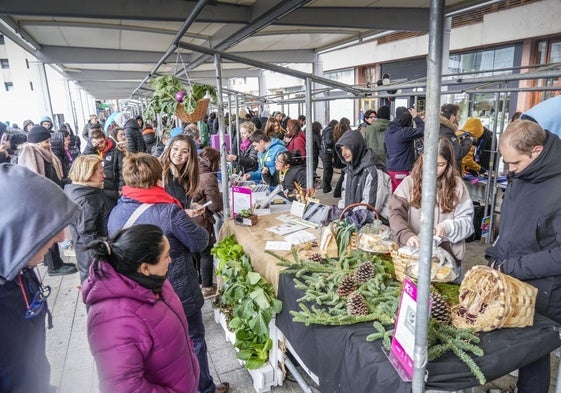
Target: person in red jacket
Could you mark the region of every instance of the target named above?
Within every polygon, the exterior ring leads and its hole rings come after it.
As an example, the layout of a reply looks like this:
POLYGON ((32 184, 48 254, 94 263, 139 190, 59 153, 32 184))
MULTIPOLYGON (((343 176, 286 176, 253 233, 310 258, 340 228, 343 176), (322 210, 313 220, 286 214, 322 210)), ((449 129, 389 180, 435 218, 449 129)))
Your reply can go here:
POLYGON ((139 224, 120 231, 107 240, 100 238, 92 242, 86 247, 94 256, 89 276, 83 284, 83 299, 88 307, 88 339, 97 367, 101 392, 120 393, 166 392, 197 393, 199 378, 199 366, 188 331, 188 324, 179 298, 167 278, 168 266, 171 262, 169 241, 158 226, 149 224, 139 224))
POLYGON ((304 132, 302 132, 299 121, 290 119, 287 123, 287 129, 285 135, 284 140, 287 150, 288 150, 294 153, 297 151, 300 151, 300 155, 306 159, 306 138, 304 132))

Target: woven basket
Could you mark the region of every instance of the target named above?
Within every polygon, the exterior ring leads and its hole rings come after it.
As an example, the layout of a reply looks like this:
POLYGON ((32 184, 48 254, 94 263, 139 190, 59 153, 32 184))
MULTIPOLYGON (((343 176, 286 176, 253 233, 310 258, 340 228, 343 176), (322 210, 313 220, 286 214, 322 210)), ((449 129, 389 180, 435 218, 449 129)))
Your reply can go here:
MULTIPOLYGON (((372 206, 368 204, 364 203, 355 203, 347 206, 343 209, 339 217, 339 220, 343 220, 345 218, 345 214, 355 208, 360 207, 364 207, 371 211, 375 214, 375 218, 379 221, 379 214, 377 210, 372 206)), ((349 244, 346 250, 348 254, 353 251, 357 249, 357 244, 358 232, 356 231, 352 233, 349 244)))
POLYGON ((398 281, 403 282, 405 275, 405 270, 408 264, 411 260, 411 257, 402 254, 397 251, 399 250, 395 250, 391 252, 392 261, 394 266, 395 276, 398 281))
POLYGON ((452 324, 458 328, 472 328, 478 331, 490 331, 501 328, 533 326, 536 296, 538 291, 535 287, 486 266, 475 266, 466 273, 459 291, 460 303, 452 308, 452 324))
POLYGON ((176 115, 182 122, 187 123, 194 123, 199 121, 203 119, 207 111, 208 107, 210 103, 210 98, 203 98, 197 101, 197 106, 193 112, 191 113, 186 112, 184 105, 178 104, 176 108, 176 115))

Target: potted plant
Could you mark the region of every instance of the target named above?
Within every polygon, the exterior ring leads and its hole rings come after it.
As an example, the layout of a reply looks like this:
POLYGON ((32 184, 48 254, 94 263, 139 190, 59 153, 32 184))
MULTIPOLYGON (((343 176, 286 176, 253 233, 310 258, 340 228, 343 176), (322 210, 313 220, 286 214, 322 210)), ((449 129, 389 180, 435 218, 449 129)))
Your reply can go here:
POLYGON ((159 77, 152 79, 150 83, 155 90, 144 113, 145 118, 154 119, 158 114, 165 115, 169 118, 173 115, 177 115, 179 119, 185 122, 195 122, 203 118, 210 102, 216 103, 216 91, 214 87, 206 84, 192 83, 185 87, 178 78, 173 75, 164 75, 159 77))
POLYGON ((236 224, 240 225, 249 226, 253 226, 257 224, 258 220, 258 215, 254 214, 252 209, 244 209, 239 213, 235 216, 234 220, 236 224))

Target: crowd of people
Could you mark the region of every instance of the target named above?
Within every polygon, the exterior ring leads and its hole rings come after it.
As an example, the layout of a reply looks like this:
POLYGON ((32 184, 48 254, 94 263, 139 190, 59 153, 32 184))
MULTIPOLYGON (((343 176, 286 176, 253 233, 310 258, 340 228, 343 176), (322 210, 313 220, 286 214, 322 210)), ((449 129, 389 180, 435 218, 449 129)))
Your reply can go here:
MULTIPOLYGON (((208 116, 201 122, 158 131, 140 116, 103 125, 93 114, 82 129, 85 146, 67 123, 54 132, 51 118, 24 122, 24 129, 2 139, 0 164, 0 199, 9 217, 0 232, 0 313, 10 321, 10 330, 19 329, 15 339, 0 354, 0 391, 49 392, 49 364, 45 355, 45 319, 50 316, 46 301, 50 289, 44 286, 32 268, 44 260, 49 275, 66 275, 79 271, 83 300, 88 308, 88 338, 98 369, 102 392, 157 391, 224 393, 230 388, 227 382, 216 384, 210 373, 201 309, 205 299, 217 294, 210 251, 216 241, 223 198, 219 185, 220 152, 209 145, 219 126, 215 115, 208 116), (69 227, 78 267, 61 261, 58 243, 64 240, 64 228, 69 227), (7 188, 18 195, 17 201, 6 193, 7 188), (24 221, 18 211, 27 212, 24 221), (17 246, 12 239, 22 239, 17 246)), ((282 113, 239 113, 240 120, 227 127, 232 147, 225 158, 244 179, 280 187, 291 200, 297 188, 319 188, 339 199, 339 209, 358 203, 374 207, 399 244, 419 248, 420 218, 424 156, 424 116, 413 108, 397 107, 393 116, 388 105, 364 113, 361 125, 354 130, 349 119, 332 120, 324 129, 319 122, 312 122, 313 151, 306 150, 306 118, 291 119, 282 113), (307 185, 305 160, 312 160, 316 178, 319 159, 323 169, 322 180, 307 185), (334 167, 342 170, 337 185, 332 185, 334 167)), ((561 245, 557 239, 558 199, 561 176, 558 157, 561 152, 561 141, 532 120, 514 120, 506 129, 498 146, 510 173, 500 223, 500 238, 486 253, 490 265, 538 287, 537 311, 559 322, 560 293, 558 286, 561 245)), ((460 125, 460 108, 452 103, 441 107, 436 177, 436 203, 434 209, 434 234, 443 240, 441 244, 453 257, 461 273, 466 240, 474 231, 474 207, 462 176, 468 174, 479 176, 489 173, 493 135, 475 116, 460 125)), ((522 390, 540 383, 544 389, 522 391, 547 392, 549 356, 521 369, 518 384, 522 390)), ((2 324, 1 337, 15 336, 2 324)))

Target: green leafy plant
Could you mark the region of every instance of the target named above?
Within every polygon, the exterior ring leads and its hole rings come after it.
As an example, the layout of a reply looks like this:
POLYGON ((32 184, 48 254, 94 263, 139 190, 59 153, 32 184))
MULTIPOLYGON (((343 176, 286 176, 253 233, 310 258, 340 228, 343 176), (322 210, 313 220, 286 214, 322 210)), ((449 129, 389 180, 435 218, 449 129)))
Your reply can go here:
POLYGON ((149 82, 155 90, 144 113, 145 118, 153 118, 159 114, 171 117, 176 111, 178 105, 184 105, 186 111, 190 113, 194 111, 199 100, 205 97, 208 92, 212 102, 216 102, 216 92, 214 87, 206 84, 192 83, 185 87, 178 78, 173 75, 164 75, 153 79, 149 82))
POLYGON ((227 237, 216 245, 210 252, 219 259, 217 274, 223 277, 224 281, 220 303, 221 307, 231 318, 228 325, 235 333, 236 339, 234 346, 238 349, 237 358, 244 361, 247 369, 256 369, 261 367, 267 362, 269 352, 273 344, 269 334, 269 324, 274 315, 280 312, 282 308, 282 302, 276 298, 272 285, 265 281, 260 274, 253 271, 249 258, 243 251, 243 247, 236 242, 233 235, 227 237))
POLYGON ((252 209, 244 209, 240 211, 239 216, 245 218, 251 217, 250 216, 254 213, 250 210, 252 209))

